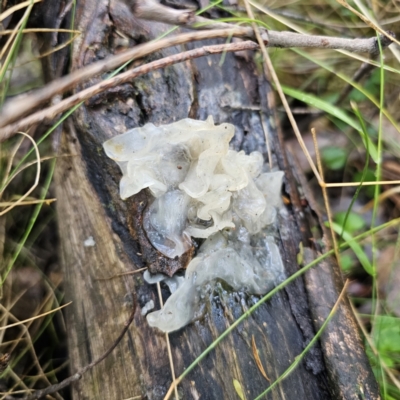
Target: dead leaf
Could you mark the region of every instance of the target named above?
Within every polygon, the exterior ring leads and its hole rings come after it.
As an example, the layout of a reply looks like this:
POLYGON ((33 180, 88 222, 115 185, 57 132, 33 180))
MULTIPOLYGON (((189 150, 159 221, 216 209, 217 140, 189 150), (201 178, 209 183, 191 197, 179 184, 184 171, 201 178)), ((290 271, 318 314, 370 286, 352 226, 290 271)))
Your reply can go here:
POLYGON ((265 379, 269 382, 270 382, 270 380, 267 375, 260 360, 254 337, 254 335, 252 335, 252 345, 253 355, 255 359, 257 365, 261 373, 265 379))

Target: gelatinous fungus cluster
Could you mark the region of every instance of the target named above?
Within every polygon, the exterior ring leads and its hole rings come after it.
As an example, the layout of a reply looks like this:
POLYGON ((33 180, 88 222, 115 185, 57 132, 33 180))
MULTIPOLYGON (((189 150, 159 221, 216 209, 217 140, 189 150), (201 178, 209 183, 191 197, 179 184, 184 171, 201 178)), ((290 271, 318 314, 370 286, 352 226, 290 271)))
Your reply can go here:
POLYGON ((260 152, 254 152, 249 155, 229 149, 229 143, 234 134, 234 126, 230 124, 214 125, 214 120, 210 117, 205 121, 186 119, 167 125, 157 126, 150 124, 129 131, 104 142, 105 153, 119 164, 123 174, 120 184, 120 195, 124 199, 146 188, 150 191, 153 200, 144 216, 143 225, 149 240, 156 249, 168 257, 174 258, 183 254, 192 246, 191 237, 206 239, 187 268, 185 278, 167 301, 163 309, 147 314, 148 323, 166 332, 170 332, 181 328, 194 319, 205 290, 218 280, 222 280, 235 290, 241 290, 253 294, 263 294, 283 278, 283 266, 279 251, 269 229, 274 223, 281 204, 280 191, 283 175, 283 171, 263 172, 263 158, 260 152))

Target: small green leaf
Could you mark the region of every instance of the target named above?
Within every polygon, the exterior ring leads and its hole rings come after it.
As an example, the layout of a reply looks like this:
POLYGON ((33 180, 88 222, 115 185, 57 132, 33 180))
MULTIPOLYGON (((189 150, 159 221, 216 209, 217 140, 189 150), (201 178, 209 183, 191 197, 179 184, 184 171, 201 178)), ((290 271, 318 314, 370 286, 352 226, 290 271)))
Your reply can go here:
POLYGON ((388 367, 394 367, 400 355, 400 319, 395 317, 387 316, 376 316, 374 322, 373 337, 375 345, 378 350, 380 355, 384 360, 388 367))
POLYGON ((352 268, 354 264, 354 259, 351 255, 347 254, 341 254, 340 257, 340 264, 343 272, 351 272, 352 268))
MULTIPOLYGON (((351 234, 353 234, 362 229, 366 226, 365 220, 359 215, 353 212, 349 212, 347 219, 345 228, 343 229, 351 234)), ((335 215, 334 219, 337 224, 343 227, 344 221, 347 213, 343 211, 344 212, 339 212, 335 215)))
POLYGON ((233 379, 233 384, 235 389, 241 400, 245 400, 245 399, 242 387, 239 381, 235 379, 233 379))
POLYGON ((321 156, 324 163, 329 169, 334 170, 338 170, 343 169, 347 160, 347 152, 343 149, 339 147, 333 146, 329 146, 331 147, 326 147, 321 150, 321 156))

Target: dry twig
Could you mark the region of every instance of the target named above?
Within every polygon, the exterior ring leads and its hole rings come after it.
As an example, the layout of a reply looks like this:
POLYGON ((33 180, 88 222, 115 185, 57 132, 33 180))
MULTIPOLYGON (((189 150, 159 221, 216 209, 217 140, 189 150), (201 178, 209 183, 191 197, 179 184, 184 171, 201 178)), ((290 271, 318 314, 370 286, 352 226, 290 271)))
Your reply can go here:
MULTIPOLYGON (((117 67, 126 62, 141 58, 164 48, 198 40, 228 37, 232 36, 254 38, 253 28, 237 28, 233 29, 213 30, 208 31, 187 33, 137 46, 125 52, 94 63, 55 81, 27 96, 20 96, 8 102, 4 107, 0 117, 0 142, 11 136, 16 129, 21 129, 21 125, 10 125, 16 120, 55 96, 61 94, 88 79, 117 67)), ((294 47, 304 47, 348 50, 354 52, 362 52, 375 53, 378 45, 375 37, 364 39, 347 39, 330 37, 306 35, 289 32, 279 32, 260 30, 260 37, 265 45, 269 47, 289 48, 294 47)), ((383 42, 383 46, 391 44, 389 40, 383 42)))
POLYGON ((54 119, 58 114, 67 110, 75 105, 111 88, 122 84, 128 82, 137 77, 150 72, 154 70, 164 68, 170 65, 182 62, 188 60, 212 54, 216 54, 224 52, 230 52, 248 50, 254 50, 258 48, 257 44, 251 41, 211 46, 206 46, 167 57, 155 61, 138 67, 120 74, 112 78, 102 81, 67 98, 52 106, 37 112, 15 123, 0 129, 0 140, 3 140, 13 134, 14 131, 21 130, 33 124, 42 122, 46 119, 54 119))
POLYGON ((15 5, 9 8, 0 14, 0 22, 4 20, 15 12, 21 9, 29 6, 32 2, 35 3, 41 2, 43 0, 32 0, 34 1, 29 0, 15 5))
MULTIPOLYGON (((11 124, 35 108, 90 78, 119 66, 126 62, 145 56, 166 47, 174 46, 192 41, 235 36, 242 37, 254 38, 253 29, 235 26, 230 24, 215 22, 195 15, 192 10, 176 10, 160 4, 154 0, 124 1, 135 16, 139 18, 179 25, 194 29, 209 29, 204 32, 188 33, 137 46, 125 52, 92 64, 55 81, 27 96, 23 95, 6 103, 0 115, 0 127, 8 128, 0 131, 0 141, 6 139, 13 134, 16 129, 21 129, 22 125, 15 126, 11 124)), ((257 29, 257 39, 269 47, 289 48, 294 47, 308 47, 347 50, 353 52, 359 52, 376 53, 378 48, 376 37, 365 39, 346 39, 335 37, 330 37, 307 35, 288 32, 279 32, 257 29)), ((382 40, 382 45, 387 46, 392 42, 387 38, 394 35, 385 33, 386 37, 382 40)))
MULTIPOLYGON (((252 37, 252 28, 236 28, 234 29, 215 30, 200 32, 191 32, 143 44, 135 47, 124 52, 94 63, 73 72, 48 84, 44 88, 37 90, 29 95, 23 95, 19 96, 5 104, 0 115, 0 127, 4 127, 25 115, 29 112, 55 96, 63 93, 75 87, 76 85, 105 72, 112 70, 129 61, 144 57, 150 54, 165 48, 182 44, 198 40, 203 40, 217 38, 225 38, 233 36, 242 37, 252 37)), ((2 134, 2 140, 7 139, 2 134)))

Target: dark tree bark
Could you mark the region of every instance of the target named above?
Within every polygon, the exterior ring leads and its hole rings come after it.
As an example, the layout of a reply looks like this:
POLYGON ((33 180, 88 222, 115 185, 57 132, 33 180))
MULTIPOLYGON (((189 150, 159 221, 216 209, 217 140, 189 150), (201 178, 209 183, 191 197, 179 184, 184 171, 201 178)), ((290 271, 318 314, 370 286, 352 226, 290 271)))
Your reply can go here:
MULTIPOLYGON (((328 249, 317 247, 318 239, 328 240, 317 211, 300 203, 297 187, 308 189, 289 162, 270 102, 271 86, 261 75, 252 61, 229 53, 221 67, 221 56, 210 56, 150 73, 93 99, 80 107, 65 125, 61 141, 61 154, 72 155, 58 159, 56 176, 57 204, 62 260, 65 271, 66 299, 74 301, 67 311, 71 373, 93 361, 110 347, 129 316, 133 292, 139 302, 134 323, 115 351, 73 386, 73 399, 122 399, 137 396, 154 400, 163 398, 171 382, 165 335, 149 327, 140 310, 151 298, 158 309, 159 303, 155 287, 145 284, 140 274, 105 281, 97 280, 158 263, 161 267, 174 268, 169 260, 161 257, 148 243, 141 225, 141 214, 148 200, 144 192, 123 202, 118 194, 119 170, 104 154, 101 143, 115 135, 148 122, 163 124, 189 117, 203 120, 211 114, 217 123, 230 122, 236 126, 233 147, 249 152, 257 150, 267 155, 261 117, 265 119, 274 162, 285 172, 284 190, 291 201, 285 217, 280 216, 277 240, 288 276, 298 270, 296 256, 301 241, 306 248, 307 261, 328 249), (91 235, 96 246, 86 248, 83 243, 91 235)), ((253 336, 268 377, 273 381, 280 376, 309 342, 332 308, 343 286, 340 272, 334 260, 329 259, 281 291, 254 313, 197 366, 179 385, 180 399, 238 399, 232 380, 240 381, 246 399, 253 399, 269 385, 257 367, 251 345, 253 336)), ((347 301, 343 301, 317 346, 311 350, 298 368, 267 396, 271 399, 379 399, 379 391, 364 351, 361 339, 347 301)), ((113 0, 80 0, 77 7, 76 26, 83 34, 74 42, 71 66, 73 70, 114 53, 121 32, 128 36, 130 46, 154 39, 169 27, 162 24, 137 20, 113 0)), ((206 302, 206 317, 169 336, 177 377, 214 340, 257 300, 254 296, 231 292, 226 293, 216 290, 212 299, 206 302)), ((166 49, 142 62, 185 50, 183 46, 166 49)), ((186 48, 224 42, 216 40, 205 43, 188 44, 186 48)), ((90 84, 104 77, 94 77, 90 84)))

